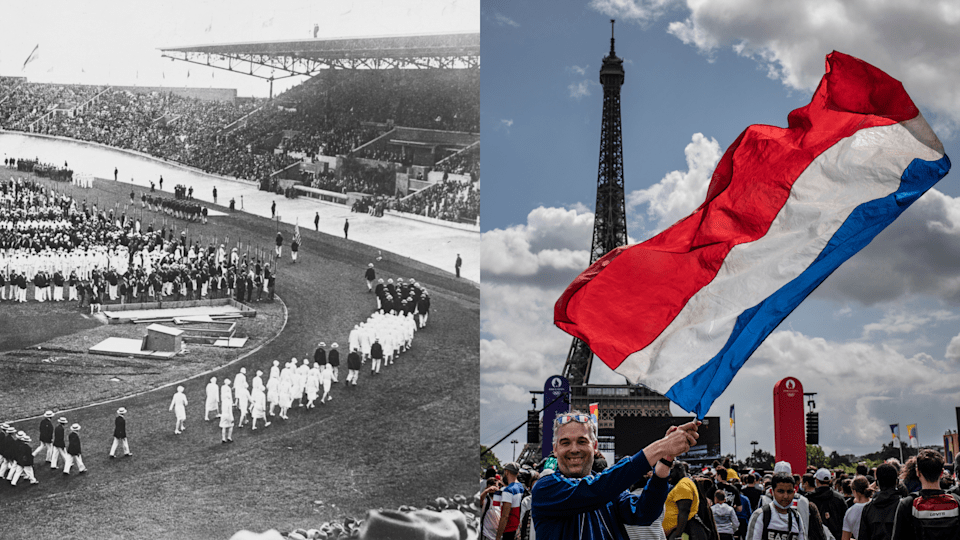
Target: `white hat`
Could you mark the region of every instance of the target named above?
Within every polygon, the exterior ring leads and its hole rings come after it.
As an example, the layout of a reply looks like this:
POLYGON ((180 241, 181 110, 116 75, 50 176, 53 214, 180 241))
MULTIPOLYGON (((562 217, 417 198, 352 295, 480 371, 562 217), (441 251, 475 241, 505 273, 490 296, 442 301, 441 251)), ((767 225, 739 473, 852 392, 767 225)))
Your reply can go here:
POLYGON ((815 476, 817 480, 822 482, 826 482, 830 481, 832 476, 829 470, 825 468, 821 468, 816 471, 815 476))
POLYGON ((117 414, 119 415, 123 415, 127 412, 125 408, 122 407, 117 410, 117 414))
POLYGON ((44 413, 44 417, 47 418, 52 418, 54 415, 53 411, 48 410, 44 413))
POLYGON ((81 427, 78 423, 74 423, 71 427, 70 429, 75 432, 80 431, 81 427))
POLYGON ((319 345, 319 347, 324 347, 326 346, 325 342, 320 342, 319 345))
POLYGON ((335 342, 334 342, 331 347, 334 348, 338 348, 338 344, 335 342))
POLYGON ((785 461, 780 461, 775 464, 774 470, 774 474, 781 473, 792 474, 792 467, 790 463, 785 461))
POLYGON ((372 268, 374 266, 373 263, 370 263, 369 262, 368 267, 372 268))

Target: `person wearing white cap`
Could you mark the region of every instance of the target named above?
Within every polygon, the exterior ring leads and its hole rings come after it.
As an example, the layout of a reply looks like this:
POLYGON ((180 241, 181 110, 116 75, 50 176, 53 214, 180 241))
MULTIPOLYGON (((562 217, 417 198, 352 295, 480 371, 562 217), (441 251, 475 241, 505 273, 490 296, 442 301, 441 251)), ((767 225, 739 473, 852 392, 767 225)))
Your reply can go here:
POLYGON ((64 417, 60 417, 54 431, 53 446, 54 450, 50 464, 51 464, 51 470, 55 470, 58 469, 58 457, 62 459, 65 464, 67 461, 67 455, 65 439, 65 431, 68 420, 64 417))
MULTIPOLYGON (((793 501, 791 505, 798 513, 804 531, 810 531, 810 524, 821 522, 820 514, 814 505, 812 508, 807 497, 801 496, 795 489, 793 501), (811 521, 811 513, 816 513, 815 518, 811 521)), ((751 514, 745 539, 754 539, 756 526, 763 527, 763 507, 775 502, 772 486, 762 495, 759 507, 751 514)), ((790 463, 785 461, 775 463, 774 470, 774 475, 781 474, 792 475, 792 467, 790 463)), ((825 525, 820 525, 822 530, 829 532, 825 525)), ((818 537, 827 537, 823 534, 818 537)))
POLYGON ((211 377, 210 381, 206 387, 205 416, 205 421, 209 421, 209 413, 212 411, 216 413, 216 418, 219 418, 220 396, 219 392, 220 392, 216 377, 211 377))
POLYGON ((66 453, 63 474, 68 476, 74 464, 76 464, 80 474, 85 473, 87 469, 83 463, 82 456, 82 452, 79 434, 81 427, 78 423, 74 423, 71 427, 69 437, 66 453))
POLYGON ((184 386, 178 386, 177 391, 173 398, 170 406, 168 410, 174 410, 176 418, 175 434, 181 434, 185 429, 186 412, 185 408, 188 403, 187 399, 184 393, 184 386))
POLYGON ((279 384, 280 378, 278 373, 275 377, 272 373, 266 384, 266 399, 269 404, 269 416, 275 416, 274 408, 278 405, 280 400, 279 391, 279 384))
POLYGON ((45 460, 48 464, 51 460, 54 452, 53 445, 53 434, 54 428, 51 419, 55 414, 49 410, 44 413, 44 418, 41 420, 39 430, 39 446, 31 454, 36 457, 42 451, 46 450, 46 456, 45 460))
POLYGON ((225 379, 221 388, 220 400, 221 406, 220 417, 220 421, 219 425, 222 431, 222 443, 232 442, 232 434, 234 427, 233 401, 229 378, 225 379))
POLYGON ((332 397, 329 397, 332 381, 331 368, 329 364, 320 368, 320 379, 323 389, 323 395, 320 400, 321 404, 324 404, 328 401, 332 400, 332 397))
POLYGON ((263 372, 259 369, 252 380, 251 385, 251 392, 252 392, 258 389, 265 390, 265 386, 262 378, 263 372))
POLYGON ((122 444, 125 456, 132 456, 127 439, 125 419, 124 416, 127 412, 125 408, 122 407, 117 410, 117 415, 115 419, 115 427, 113 437, 114 437, 109 456, 111 459, 115 458, 115 454, 118 447, 122 444))
POLYGON ((306 391, 308 402, 307 400, 306 409, 311 409, 315 408, 315 402, 319 394, 321 374, 321 368, 318 363, 314 363, 312 367, 307 374, 306 391))
POLYGON ((257 429, 257 419, 263 419, 265 428, 271 424, 267 419, 267 411, 266 398, 263 387, 254 386, 251 396, 251 402, 250 407, 252 420, 251 421, 253 431, 257 429))
POLYGON ((17 466, 11 480, 11 485, 15 486, 22 476, 26 477, 32 486, 39 483, 34 475, 33 466, 33 454, 29 445, 31 438, 22 431, 17 433, 17 437, 18 443, 14 446, 16 455, 16 462, 17 466))
POLYGON ((330 367, 332 383, 338 383, 340 360, 338 345, 335 341, 331 346, 331 349, 328 354, 328 364, 330 367))
POLYGON ((246 385, 246 381, 244 379, 241 385, 234 384, 234 395, 239 412, 239 419, 236 426, 242 428, 246 422, 249 408, 250 393, 246 385))
POLYGON ((245 388, 250 389, 246 379, 246 368, 241 368, 239 372, 235 377, 233 384, 233 388, 236 389, 241 386, 245 388))
POLYGON ((2 436, 0 438, 2 453, 2 466, 0 466, 0 478, 11 481, 18 467, 16 459, 19 446, 19 441, 17 429, 9 425, 5 425, 2 436))

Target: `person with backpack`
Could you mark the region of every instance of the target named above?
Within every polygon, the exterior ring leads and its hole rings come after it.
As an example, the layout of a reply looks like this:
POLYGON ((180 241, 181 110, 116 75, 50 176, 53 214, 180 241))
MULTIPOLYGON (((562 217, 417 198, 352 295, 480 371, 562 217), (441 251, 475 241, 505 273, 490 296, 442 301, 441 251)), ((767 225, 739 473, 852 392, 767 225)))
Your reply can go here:
POLYGON ((834 538, 840 539, 842 535, 843 519, 847 510, 847 506, 842 495, 833 489, 831 484, 832 476, 829 470, 821 468, 816 471, 814 476, 816 483, 815 491, 807 493, 807 499, 818 507, 823 523, 827 526, 834 538))
POLYGON ((799 513, 793 505, 796 489, 792 475, 782 472, 778 472, 773 476, 771 484, 773 501, 757 510, 757 522, 752 531, 752 537, 747 540, 810 540, 807 530, 799 513))
POLYGON ((888 462, 876 467, 876 482, 879 490, 871 500, 864 506, 861 515, 859 533, 854 537, 858 540, 890 540, 897 508, 901 495, 897 488, 898 474, 896 467, 888 462))
POLYGON ((926 540, 955 539, 960 538, 960 497, 952 494, 946 494, 940 487, 939 479, 943 471, 944 458, 937 451, 922 448, 916 458, 916 468, 921 487, 919 491, 902 498, 898 503, 891 540, 926 540))

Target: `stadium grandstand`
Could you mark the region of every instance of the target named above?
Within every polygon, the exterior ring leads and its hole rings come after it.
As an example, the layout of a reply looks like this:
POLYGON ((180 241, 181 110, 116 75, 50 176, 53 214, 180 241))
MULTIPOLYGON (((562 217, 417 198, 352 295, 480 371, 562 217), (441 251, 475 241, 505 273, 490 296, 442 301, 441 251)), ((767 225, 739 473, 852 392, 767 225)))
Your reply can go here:
POLYGON ((57 135, 137 151, 219 175, 259 184, 262 189, 291 197, 308 196, 348 205, 361 212, 373 209, 416 214, 442 220, 476 225, 479 214, 479 111, 480 104, 479 33, 203 45, 162 49, 162 54, 173 59, 272 80, 305 75, 306 81, 270 99, 240 98, 227 89, 189 89, 118 87, 32 83, 21 77, 0 77, 0 127, 7 130, 57 135))

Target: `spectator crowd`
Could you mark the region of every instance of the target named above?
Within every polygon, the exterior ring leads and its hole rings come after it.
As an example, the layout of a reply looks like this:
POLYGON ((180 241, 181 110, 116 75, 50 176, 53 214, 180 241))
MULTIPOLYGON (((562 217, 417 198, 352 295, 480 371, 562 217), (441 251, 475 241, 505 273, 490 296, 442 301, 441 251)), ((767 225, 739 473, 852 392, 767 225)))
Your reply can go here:
MULTIPOLYGON (((626 472, 641 453, 609 465, 594 445, 591 459, 584 459, 555 444, 553 454, 538 463, 506 463, 502 468, 488 467, 480 481, 481 539, 494 540, 505 538, 532 539, 548 530, 556 532, 557 522, 581 523, 579 538, 623 538, 651 540, 732 540, 916 540, 960 537, 960 455, 947 467, 939 451, 924 448, 902 464, 893 457, 873 468, 860 462, 854 472, 813 467, 794 473, 789 462, 778 462, 772 471, 750 470, 740 471, 727 459, 695 467, 677 460, 663 461, 669 468, 669 476, 659 477, 647 464, 631 482, 626 472), (538 490, 534 487, 552 474, 549 489, 538 490), (587 463, 585 472, 575 472, 571 464, 587 463), (600 514, 609 520, 595 520, 600 514), (607 535, 596 534, 602 528, 607 535)), ((589 416, 570 412, 577 422, 589 422, 589 416)))

